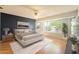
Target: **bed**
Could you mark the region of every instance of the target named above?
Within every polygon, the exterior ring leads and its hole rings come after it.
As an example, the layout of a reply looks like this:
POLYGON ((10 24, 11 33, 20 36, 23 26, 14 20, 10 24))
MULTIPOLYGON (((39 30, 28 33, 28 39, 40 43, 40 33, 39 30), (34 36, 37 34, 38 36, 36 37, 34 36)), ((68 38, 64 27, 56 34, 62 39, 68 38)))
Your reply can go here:
POLYGON ((43 35, 39 33, 35 32, 30 32, 29 30, 25 29, 15 29, 15 37, 17 41, 22 47, 26 47, 35 43, 43 40, 43 35))

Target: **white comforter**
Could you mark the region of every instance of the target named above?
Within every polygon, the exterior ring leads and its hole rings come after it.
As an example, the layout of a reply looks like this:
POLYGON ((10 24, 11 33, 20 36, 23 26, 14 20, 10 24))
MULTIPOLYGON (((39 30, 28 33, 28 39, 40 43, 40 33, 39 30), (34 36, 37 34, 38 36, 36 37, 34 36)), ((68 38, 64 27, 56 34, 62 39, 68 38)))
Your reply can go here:
POLYGON ((16 40, 24 47, 25 47, 29 45, 38 41, 44 40, 43 39, 43 35, 38 33, 33 33, 29 35, 23 35, 25 36, 20 35, 22 36, 18 35, 20 36, 16 35, 16 40))

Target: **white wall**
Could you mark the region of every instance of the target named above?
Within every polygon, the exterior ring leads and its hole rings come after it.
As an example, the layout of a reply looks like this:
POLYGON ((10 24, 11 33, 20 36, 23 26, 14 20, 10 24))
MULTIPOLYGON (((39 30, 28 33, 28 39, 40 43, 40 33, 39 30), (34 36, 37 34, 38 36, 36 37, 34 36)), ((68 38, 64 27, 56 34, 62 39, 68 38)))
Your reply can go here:
POLYGON ((40 28, 38 30, 36 27, 36 32, 41 33, 43 33, 43 25, 44 27, 43 23, 45 22, 40 21, 42 22, 36 21, 36 26, 37 28, 37 24, 40 23, 40 28))
POLYGON ((34 11, 26 7, 26 8, 19 5, 18 6, 16 5, 3 5, 2 7, 4 8, 0 11, 2 12, 11 14, 21 16, 30 18, 34 18, 34 11))
POLYGON ((79 7, 78 9, 78 17, 79 15, 79 7))

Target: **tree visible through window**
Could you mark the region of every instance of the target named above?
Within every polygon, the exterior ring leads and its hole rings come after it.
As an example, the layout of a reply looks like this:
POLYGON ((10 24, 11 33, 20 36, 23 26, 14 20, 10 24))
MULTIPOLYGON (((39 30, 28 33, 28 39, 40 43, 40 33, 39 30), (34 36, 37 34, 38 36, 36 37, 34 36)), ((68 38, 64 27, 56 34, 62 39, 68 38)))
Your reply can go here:
POLYGON ((56 21, 51 21, 49 25, 48 26, 48 31, 61 31, 62 29, 62 22, 58 20, 54 20, 56 21))

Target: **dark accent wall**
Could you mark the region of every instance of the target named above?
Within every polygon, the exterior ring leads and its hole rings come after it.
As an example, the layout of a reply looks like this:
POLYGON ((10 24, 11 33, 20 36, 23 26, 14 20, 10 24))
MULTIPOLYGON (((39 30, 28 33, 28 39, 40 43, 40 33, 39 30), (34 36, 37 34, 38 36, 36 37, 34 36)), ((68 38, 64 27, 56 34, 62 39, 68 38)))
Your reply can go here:
POLYGON ((2 31, 1 32, 3 36, 4 33, 3 28, 8 28, 13 29, 11 31, 13 32, 16 27, 17 29, 17 23, 18 21, 27 22, 29 23, 31 28, 32 28, 33 31, 35 31, 35 20, 33 19, 28 18, 19 16, 9 14, 5 13, 1 13, 1 25, 2 31))
POLYGON ((0 41, 1 39, 1 11, 0 13, 0 41))

